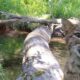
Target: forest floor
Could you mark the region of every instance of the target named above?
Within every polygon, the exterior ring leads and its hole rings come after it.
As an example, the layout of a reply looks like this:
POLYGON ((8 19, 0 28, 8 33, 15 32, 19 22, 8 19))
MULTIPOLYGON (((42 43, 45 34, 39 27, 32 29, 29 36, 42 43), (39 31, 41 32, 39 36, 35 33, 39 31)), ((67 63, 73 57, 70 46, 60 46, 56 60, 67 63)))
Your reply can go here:
MULTIPOLYGON (((23 42, 25 38, 23 37, 24 38, 20 37, 16 38, 11 38, 3 36, 0 36, 0 59, 3 55, 4 58, 12 57, 10 56, 14 55, 12 56, 17 55, 19 54, 21 49, 22 49, 23 42)), ((66 44, 64 39, 60 38, 52 38, 50 44, 51 52, 52 50, 53 54, 59 62, 62 68, 63 70, 64 68, 64 66, 66 61, 68 57, 68 53, 66 44)), ((21 65, 17 66, 19 65, 13 64, 13 66, 4 68, 6 71, 7 72, 7 76, 9 76, 9 80, 13 80, 17 78, 16 77, 20 74, 21 70, 21 65)))
POLYGON ((69 52, 68 52, 66 43, 64 39, 60 38, 53 38, 52 40, 51 38, 50 46, 51 50, 53 53, 53 54, 59 62, 61 66, 62 69, 64 69, 64 67, 69 55, 69 52))

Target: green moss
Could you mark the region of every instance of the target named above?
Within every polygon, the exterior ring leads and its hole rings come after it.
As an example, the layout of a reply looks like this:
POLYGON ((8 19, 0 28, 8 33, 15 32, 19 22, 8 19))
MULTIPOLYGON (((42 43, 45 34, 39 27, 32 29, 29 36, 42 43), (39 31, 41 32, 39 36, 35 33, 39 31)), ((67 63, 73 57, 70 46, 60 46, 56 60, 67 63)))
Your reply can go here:
POLYGON ((40 76, 45 73, 43 70, 40 70, 34 73, 34 75, 38 77, 39 76, 40 76))

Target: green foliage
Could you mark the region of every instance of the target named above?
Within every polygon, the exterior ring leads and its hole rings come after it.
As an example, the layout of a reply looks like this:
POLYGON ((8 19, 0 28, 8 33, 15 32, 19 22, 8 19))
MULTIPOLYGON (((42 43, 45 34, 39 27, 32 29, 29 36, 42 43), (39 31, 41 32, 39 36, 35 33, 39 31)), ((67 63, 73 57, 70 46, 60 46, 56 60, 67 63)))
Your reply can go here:
POLYGON ((80 0, 0 0, 0 10, 6 11, 9 12, 16 14, 23 15, 36 16, 40 16, 44 14, 49 14, 49 13, 53 15, 55 17, 67 17, 65 18, 72 17, 79 17, 80 15, 80 0))
POLYGON ((46 14, 48 11, 47 7, 48 9, 47 2, 44 0, 34 0, 36 1, 32 0, 24 0, 25 5, 26 3, 27 10, 29 15, 35 15, 33 16, 39 15, 46 14))
POLYGON ((80 0, 52 0, 53 5, 52 3, 53 7, 51 8, 52 10, 52 12, 55 17, 62 17, 66 18, 73 17, 79 17, 80 15, 80 0))
POLYGON ((0 80, 9 80, 7 76, 6 77, 6 73, 4 69, 3 70, 1 63, 0 66, 0 80))
MULTIPOLYGON (((11 60, 14 56, 19 55, 22 48, 23 43, 24 39, 23 37, 13 38, 2 36, 0 36, 0 60, 3 59, 10 59, 11 57, 11 60)), ((4 69, 0 63, 0 80, 16 80, 16 78, 20 75, 21 71, 21 66, 16 66, 16 65, 12 67, 11 66, 7 68, 4 69)), ((6 64, 7 64, 7 63, 6 62, 6 64)))
POLYGON ((8 59, 15 56, 15 55, 19 55, 21 51, 23 43, 24 38, 21 37, 17 38, 11 38, 2 36, 1 38, 0 36, 0 58, 2 55, 2 58, 8 59))
POLYGON ((2 10, 8 12, 15 13, 16 14, 20 14, 24 15, 27 14, 27 11, 25 6, 23 2, 23 0, 0 0, 0 10, 2 10))
POLYGON ((20 74, 21 72, 21 68, 18 66, 14 67, 16 66, 13 67, 4 69, 0 63, 0 80, 16 80, 16 79, 20 74))
POLYGON ((46 0, 34 0, 36 1, 32 0, 0 0, 0 10, 7 11, 9 12, 18 14, 23 15, 34 15, 32 16, 41 15, 47 13, 47 5, 46 0))

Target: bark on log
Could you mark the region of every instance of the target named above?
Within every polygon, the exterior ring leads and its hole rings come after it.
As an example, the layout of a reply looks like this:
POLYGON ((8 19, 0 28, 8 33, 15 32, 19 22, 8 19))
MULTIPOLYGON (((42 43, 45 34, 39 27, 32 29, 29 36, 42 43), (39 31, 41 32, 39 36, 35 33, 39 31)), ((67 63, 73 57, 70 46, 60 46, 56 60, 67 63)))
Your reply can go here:
MULTIPOLYGON (((58 24, 59 23, 63 24, 62 19, 55 19, 55 18, 51 20, 49 20, 38 18, 26 16, 21 16, 9 13, 1 11, 0 12, 0 16, 4 16, 3 20, 4 19, 21 19, 23 21, 33 23, 43 23, 41 24, 48 23, 53 23, 58 24)), ((75 18, 69 18, 68 21, 70 21, 72 24, 77 25, 80 23, 80 20, 75 18)))
POLYGON ((12 23, 17 22, 22 22, 31 23, 35 23, 46 24, 53 23, 57 24, 57 21, 55 20, 48 20, 36 18, 24 17, 26 18, 22 17, 24 18, 19 18, 21 19, 17 18, 5 20, 0 20, 0 24, 3 23, 1 24, 5 23, 3 24, 9 23, 11 23, 14 22, 12 23))
MULTIPOLYGON (((0 12, 0 16, 3 16, 3 14, 5 18, 3 19, 17 19, 22 21, 20 22, 24 22, 35 23, 39 23, 43 24, 52 23, 57 23, 56 19, 52 20, 49 20, 38 18, 26 16, 20 16, 9 13, 8 13, 1 11, 0 12)), ((13 22, 14 22, 14 21, 13 20, 13 22)))
POLYGON ((65 37, 68 48, 69 54, 69 58, 65 66, 64 72, 65 74, 64 80, 80 80, 80 26, 75 26, 66 20, 64 23, 64 24, 65 26, 64 27, 66 28, 63 28, 65 32, 66 30, 68 31, 64 33, 66 33, 65 37), (65 24, 66 23, 67 21, 67 24, 65 24))
POLYGON ((19 19, 9 19, 7 20, 0 20, 0 24, 6 24, 13 23, 19 21, 19 19))
POLYGON ((50 49, 48 44, 51 38, 51 33, 52 35, 53 31, 52 27, 55 27, 53 26, 49 27, 47 26, 42 26, 36 29, 28 35, 24 42, 23 55, 23 63, 22 61, 23 75, 21 76, 19 76, 17 80, 25 80, 23 79, 28 80, 62 80, 63 78, 63 73, 59 64, 55 57, 53 55, 50 49))

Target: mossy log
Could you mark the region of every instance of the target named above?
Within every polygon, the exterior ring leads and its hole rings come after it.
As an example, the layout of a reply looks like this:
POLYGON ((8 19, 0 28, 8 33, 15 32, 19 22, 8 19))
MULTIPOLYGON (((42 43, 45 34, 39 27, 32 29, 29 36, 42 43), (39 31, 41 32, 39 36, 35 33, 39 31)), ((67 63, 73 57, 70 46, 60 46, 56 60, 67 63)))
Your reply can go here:
POLYGON ((57 23, 55 19, 54 20, 50 20, 38 18, 27 16, 20 16, 9 13, 1 11, 0 12, 0 35, 2 32, 2 34, 6 32, 6 31, 15 30, 15 29, 23 31, 31 32, 35 27, 35 26, 42 25, 46 25, 50 23, 57 23))

